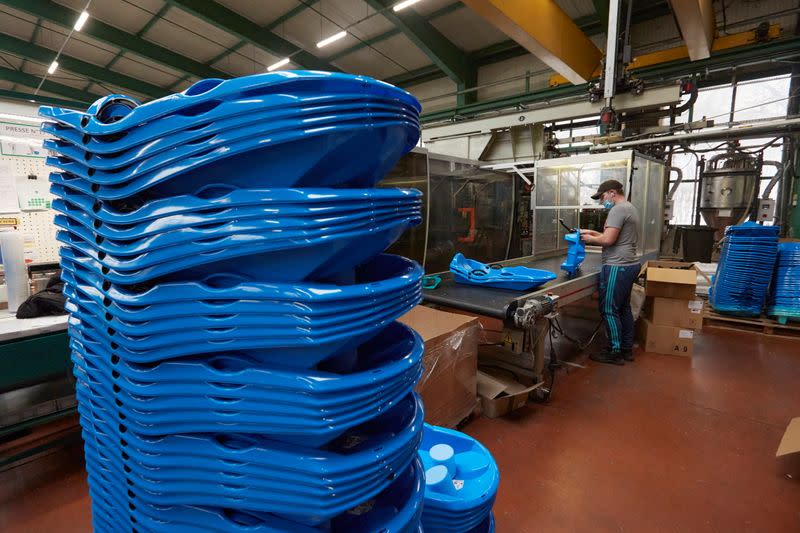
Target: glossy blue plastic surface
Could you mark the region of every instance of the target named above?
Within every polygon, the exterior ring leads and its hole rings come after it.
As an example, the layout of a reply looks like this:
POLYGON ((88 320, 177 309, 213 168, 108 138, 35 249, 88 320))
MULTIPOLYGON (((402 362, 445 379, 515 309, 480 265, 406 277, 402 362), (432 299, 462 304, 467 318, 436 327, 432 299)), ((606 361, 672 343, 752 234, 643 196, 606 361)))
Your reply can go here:
MULTIPOLYGON (((47 164, 73 176, 112 189, 132 192, 137 186, 158 184, 175 194, 185 191, 187 187, 217 181, 221 172, 233 172, 234 178, 225 181, 245 187, 271 186, 277 187, 338 185, 343 182, 353 186, 372 186, 392 168, 402 154, 413 148, 418 140, 419 122, 401 115, 377 118, 366 112, 357 119, 341 120, 348 117, 335 117, 331 125, 298 124, 296 128, 269 132, 260 124, 220 133, 206 142, 204 138, 195 143, 181 144, 124 167, 111 170, 99 170, 89 167, 84 160, 77 160, 63 155, 47 157, 47 164), (191 180, 178 179, 192 170, 191 180), (371 154, 387 154, 387 159, 382 160, 371 154), (327 153, 324 147, 337 147, 327 153), (355 159, 347 162, 345 154, 355 159)), ((55 150, 61 148, 49 142, 49 147, 55 150)))
POLYGON ((103 276, 114 283, 130 285, 142 283, 183 271, 190 279, 223 271, 245 275, 261 275, 268 271, 271 279, 282 281, 297 281, 330 277, 353 268, 388 247, 406 230, 419 223, 422 218, 398 216, 372 225, 367 224, 336 233, 317 232, 313 237, 270 238, 268 233, 241 234, 192 241, 188 243, 147 251, 131 258, 116 257, 98 249, 97 238, 91 241, 72 231, 58 231, 55 239, 64 244, 62 257, 103 276), (247 255, 247 262, 241 259, 247 255))
POLYGON ((431 533, 458 531, 490 531, 487 519, 491 522, 490 515, 499 484, 499 471, 495 462, 488 449, 472 438, 457 431, 425 424, 423 439, 418 453, 426 470, 426 486, 425 503, 422 520, 424 531, 431 533), (446 474, 440 479, 434 479, 435 468, 446 468, 446 474), (447 450, 444 457, 433 453, 436 447, 443 447, 447 450), (482 525, 488 526, 483 530, 482 525))
POLYGON ((346 512, 316 526, 304 525, 289 521, 273 514, 219 507, 171 506, 145 503, 140 500, 134 491, 118 490, 112 472, 101 468, 91 469, 89 475, 95 522, 95 532, 115 532, 136 527, 139 531, 192 533, 200 530, 224 533, 369 533, 379 531, 390 533, 422 533, 418 525, 421 513, 424 494, 423 470, 419 460, 415 460, 397 478, 390 486, 367 504, 358 508, 358 512, 346 512), (122 513, 114 510, 125 509, 122 513))
POLYGON ((753 222, 747 222, 738 226, 731 226, 726 229, 724 242, 716 274, 713 278, 709 292, 709 302, 714 310, 718 312, 749 316, 760 316, 767 296, 767 291, 773 276, 778 250, 779 226, 762 226, 753 222))
POLYGON ((581 241, 580 234, 580 230, 575 231, 565 235, 564 238, 569 244, 568 245, 567 257, 560 267, 563 270, 571 277, 574 277, 578 271, 585 257, 585 244, 581 241))
POLYGON ((557 278, 556 274, 549 271, 524 267, 514 267, 492 268, 481 262, 465 258, 462 253, 457 253, 453 258, 450 264, 450 270, 453 274, 456 282, 481 286, 513 290, 531 290, 557 278))
POLYGON ((332 215, 367 209, 393 207, 400 209, 421 203, 422 193, 414 189, 326 189, 318 188, 296 189, 244 189, 224 184, 216 184, 197 188, 189 194, 160 199, 133 197, 117 202, 100 202, 93 195, 81 193, 56 185, 51 185, 51 192, 58 198, 53 205, 68 205, 73 211, 79 210, 104 224, 130 226, 146 222, 161 228, 160 224, 172 224, 182 216, 194 217, 198 223, 202 223, 230 214, 241 208, 262 209, 265 216, 305 216, 332 215))
MULTIPOLYGON (((109 135, 140 127, 156 119, 163 119, 166 124, 175 116, 190 116, 199 122, 203 121, 207 114, 225 102, 248 98, 260 98, 283 95, 296 98, 324 94, 361 94, 369 96, 379 96, 392 99, 421 111, 421 106, 415 98, 401 89, 369 77, 317 71, 280 71, 236 78, 228 80, 214 79, 201 80, 181 93, 170 95, 137 107, 127 112, 123 110, 122 117, 112 122, 105 117, 104 112, 109 102, 119 98, 128 98, 121 95, 113 95, 100 99, 89 107, 85 113, 45 106, 39 109, 39 115, 91 135, 109 135)), ((284 101, 275 105, 285 105, 284 101)))
POLYGON ((785 317, 795 319, 800 317, 800 243, 794 242, 783 242, 778 244, 778 252, 775 271, 771 286, 767 309, 768 314, 779 317, 785 317))
POLYGON ((42 107, 43 131, 56 137, 44 144, 57 155, 49 159, 56 217, 74 373, 96 531, 175 531, 371 533, 421 533, 423 474, 417 451, 423 434, 423 409, 413 390, 422 373, 423 344, 417 334, 394 320, 420 302, 422 269, 412 261, 379 253, 421 219, 421 192, 410 190, 345 188, 373 186, 419 138, 419 103, 406 92, 367 77, 300 71, 259 75, 233 80, 202 80, 181 94, 144 104, 119 94, 100 99, 84 113, 42 107))

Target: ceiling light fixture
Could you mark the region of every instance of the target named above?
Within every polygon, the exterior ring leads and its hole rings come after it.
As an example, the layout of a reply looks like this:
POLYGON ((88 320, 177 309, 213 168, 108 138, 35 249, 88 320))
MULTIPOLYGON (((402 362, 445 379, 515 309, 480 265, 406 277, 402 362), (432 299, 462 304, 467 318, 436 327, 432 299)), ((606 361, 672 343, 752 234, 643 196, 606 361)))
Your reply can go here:
POLYGON ((267 72, 271 72, 278 69, 287 64, 290 62, 290 58, 285 58, 267 67, 267 72))
POLYGON ((319 41, 316 45, 317 48, 321 48, 326 46, 343 38, 347 35, 347 31, 343 30, 321 41, 319 41))
POLYGON ((421 0, 404 0, 393 6, 393 11, 397 12, 419 2, 421 0))
POLYGON ((58 61, 54 60, 50 65, 47 70, 47 73, 51 75, 55 72, 59 65, 58 61))
POLYGON ((79 16, 79 17, 76 21, 73 27, 75 31, 81 31, 84 25, 87 21, 90 15, 87 11, 83 11, 79 16))

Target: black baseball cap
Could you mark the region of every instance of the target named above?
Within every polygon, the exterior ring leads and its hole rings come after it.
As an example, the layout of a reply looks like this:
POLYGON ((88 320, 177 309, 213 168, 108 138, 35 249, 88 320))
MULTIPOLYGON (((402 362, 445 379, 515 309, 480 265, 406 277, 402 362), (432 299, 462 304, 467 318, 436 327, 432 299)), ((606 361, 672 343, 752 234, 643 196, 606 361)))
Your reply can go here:
POLYGON ((597 200, 601 197, 602 194, 608 191, 612 190, 623 191, 623 184, 616 180, 606 180, 600 184, 599 188, 595 194, 591 196, 592 199, 597 200))

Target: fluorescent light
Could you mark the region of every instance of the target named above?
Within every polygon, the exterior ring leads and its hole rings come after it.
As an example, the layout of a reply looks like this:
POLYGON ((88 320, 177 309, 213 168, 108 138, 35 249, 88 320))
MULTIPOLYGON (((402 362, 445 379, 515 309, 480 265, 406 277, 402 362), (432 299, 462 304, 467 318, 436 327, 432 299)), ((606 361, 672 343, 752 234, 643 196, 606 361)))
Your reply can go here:
POLYGON ((280 68, 281 67, 289 63, 290 62, 290 58, 285 58, 267 67, 267 71, 270 72, 280 68))
POLYGON ((347 35, 347 31, 344 30, 320 41, 316 44, 317 48, 321 48, 339 40, 343 38, 347 35))
POLYGON ((78 19, 76 21, 74 25, 74 30, 77 31, 81 31, 81 30, 88 19, 89 18, 89 14, 87 11, 83 11, 80 15, 78 19))
POLYGON ((50 65, 47 70, 47 73, 51 75, 55 72, 59 65, 59 63, 58 62, 54 60, 50 65))
POLYGON ((393 11, 397 12, 405 8, 415 4, 419 2, 421 0, 404 0, 393 6, 393 11))

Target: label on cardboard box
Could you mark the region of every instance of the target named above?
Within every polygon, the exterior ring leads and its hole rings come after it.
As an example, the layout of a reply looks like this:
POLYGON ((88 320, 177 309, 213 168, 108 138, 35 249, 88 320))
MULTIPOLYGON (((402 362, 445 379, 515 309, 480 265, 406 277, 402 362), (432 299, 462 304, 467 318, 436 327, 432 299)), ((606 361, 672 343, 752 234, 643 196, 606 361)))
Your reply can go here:
POLYGON ((691 330, 687 330, 681 329, 679 332, 679 338, 684 339, 693 339, 693 331, 691 330))
POLYGON ((703 301, 701 300, 690 300, 688 303, 688 307, 692 313, 701 313, 703 309, 703 301))

